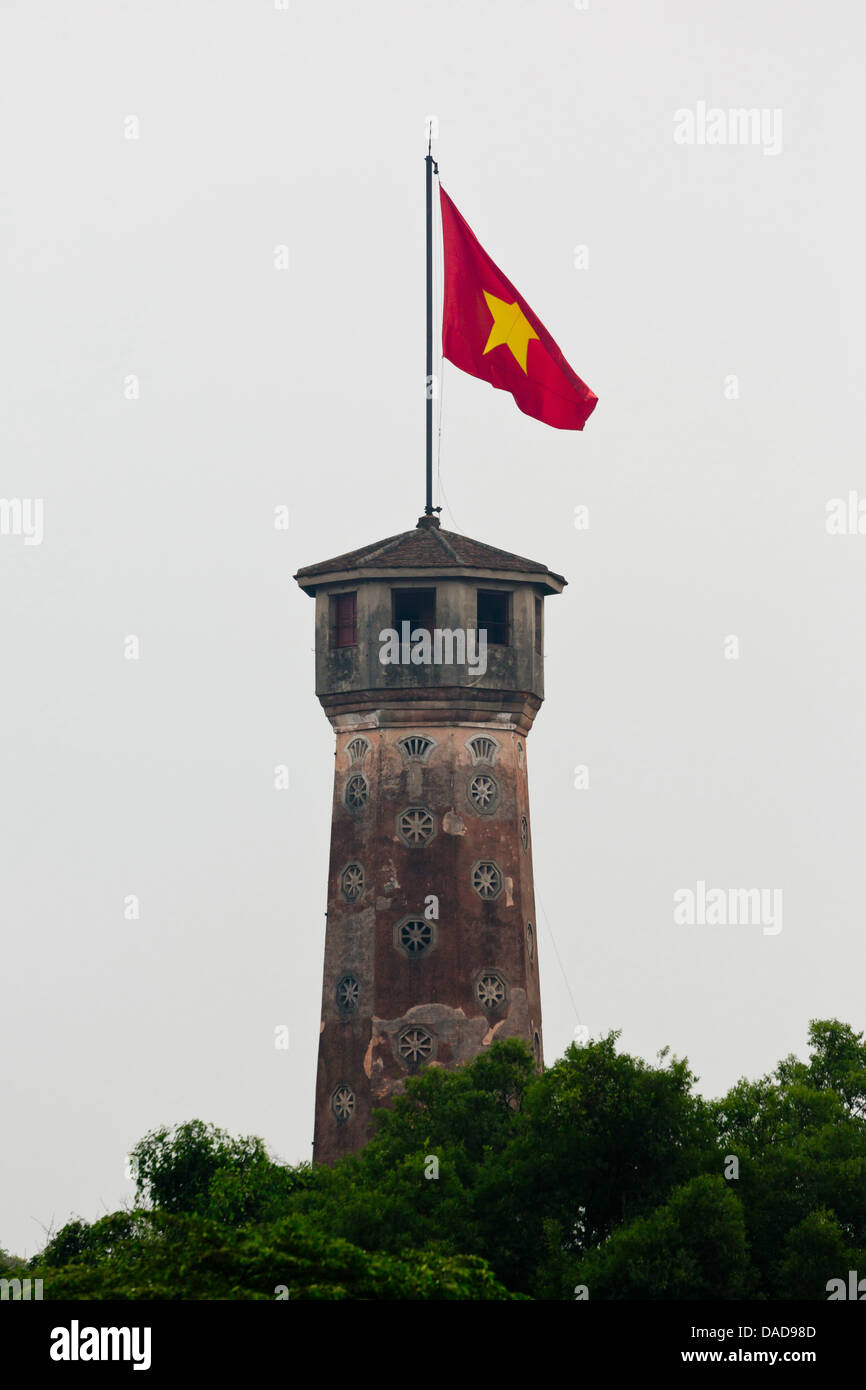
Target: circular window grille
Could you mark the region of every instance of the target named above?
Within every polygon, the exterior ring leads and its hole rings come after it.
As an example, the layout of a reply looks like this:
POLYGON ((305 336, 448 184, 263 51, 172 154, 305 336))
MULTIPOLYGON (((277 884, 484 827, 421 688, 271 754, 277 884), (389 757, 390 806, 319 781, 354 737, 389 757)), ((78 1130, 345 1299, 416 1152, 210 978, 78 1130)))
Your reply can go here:
POLYGON ((361 774, 353 774, 347 781, 345 792, 345 804, 351 810, 356 811, 362 809, 366 806, 368 798, 368 786, 365 777, 361 774))
POLYGON ((338 1006, 343 1012, 350 1013, 357 1010, 360 997, 360 983, 353 975, 345 975, 339 981, 336 988, 336 1001, 338 1006))
POLYGON ((532 923, 528 921, 526 929, 527 949, 530 964, 534 963, 535 948, 534 941, 534 933, 532 923))
POLYGON ((412 1028, 405 1031, 399 1039, 398 1050, 401 1057, 409 1063, 420 1063, 429 1059, 433 1052, 433 1038, 427 1030, 420 1028, 412 1028))
POLYGON ((491 900, 496 898, 501 891, 502 883, 501 874, 497 865, 491 861, 482 861, 475 865, 472 871, 472 885, 474 889, 483 900, 491 900))
POLYGON ((477 1000, 485 1009, 492 1010, 497 1008, 505 1002, 506 996, 505 984, 501 976, 494 972, 486 972, 476 981, 475 992, 477 1000))
POLYGON ((420 956, 431 946, 433 939, 433 928, 431 923, 423 919, 411 919, 400 926, 398 934, 400 944, 407 953, 412 956, 420 956))
POLYGON ((341 1085, 334 1092, 331 1099, 331 1110, 338 1122, 345 1122, 352 1118, 355 1108, 355 1095, 351 1088, 345 1085, 341 1085))
POLYGON ((522 847, 524 852, 528 851, 529 839, 529 830, 527 818, 523 816, 520 823, 520 838, 522 847))
POLYGON ((422 847, 431 840, 435 832, 435 821, 431 813, 422 807, 414 807, 406 810, 398 817, 398 827, 400 834, 406 843, 412 847, 422 847))
POLYGON ((471 780, 469 786, 469 798, 475 808, 481 812, 489 812, 493 810, 498 800, 498 787, 494 778, 486 774, 477 774, 471 780))
POLYGON ((517 759, 519 767, 523 770, 525 755, 523 743, 518 741, 517 746, 517 759))
POLYGON ((347 901, 354 902, 360 897, 364 890, 365 878, 363 867, 359 863, 355 862, 348 865, 341 875, 340 884, 342 892, 347 901))

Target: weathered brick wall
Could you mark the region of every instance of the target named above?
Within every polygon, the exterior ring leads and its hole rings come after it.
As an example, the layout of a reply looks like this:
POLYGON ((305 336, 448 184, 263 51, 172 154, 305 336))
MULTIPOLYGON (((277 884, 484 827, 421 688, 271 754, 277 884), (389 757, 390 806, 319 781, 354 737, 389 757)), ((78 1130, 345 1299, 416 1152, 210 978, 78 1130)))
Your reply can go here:
POLYGON ((337 734, 314 1158, 324 1163, 364 1145, 371 1108, 387 1104, 419 1065, 453 1067, 471 1059, 497 1038, 520 1036, 540 1054, 541 1022, 525 735, 494 720, 489 725, 426 723, 411 724, 405 706, 398 726, 378 727, 372 718, 337 734), (432 836, 422 814, 417 845, 405 842, 399 818, 413 807, 433 818, 432 836), (416 733, 435 742, 424 761, 409 759, 398 741, 416 733), (497 744, 492 760, 474 761, 468 741, 489 734, 497 744), (487 807, 474 803, 469 791, 476 776, 491 799, 487 807), (363 778, 354 788, 364 804, 351 808, 346 801, 351 778, 363 778), (411 918, 422 924, 407 945, 399 928, 411 918), (491 882, 495 897, 483 898, 472 884, 475 870, 482 889, 491 882), (337 998, 338 985, 345 980, 357 1003, 337 998), (431 895, 437 899, 438 917, 424 918, 431 895), (347 750, 360 737, 367 747, 354 747, 354 761, 347 750), (355 865, 363 870, 363 886, 355 897, 359 877, 355 865), (349 867, 348 897, 341 879, 349 867), (478 990, 494 1006, 484 1007, 478 990))

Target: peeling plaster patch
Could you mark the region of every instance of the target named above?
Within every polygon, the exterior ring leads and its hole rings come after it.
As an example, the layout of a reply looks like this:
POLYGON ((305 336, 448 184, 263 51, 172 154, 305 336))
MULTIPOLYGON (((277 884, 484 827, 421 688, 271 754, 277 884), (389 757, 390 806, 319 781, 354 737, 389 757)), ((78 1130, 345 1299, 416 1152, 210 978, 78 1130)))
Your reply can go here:
POLYGON ((369 1080, 371 1076, 372 1062, 372 1052, 374 1044, 373 1036, 371 1034, 371 1038, 365 1053, 363 1061, 363 1071, 369 1080))
POLYGON ((345 730, 352 731, 364 726, 365 722, 365 715, 358 713, 349 713, 338 716, 337 725, 340 732, 345 730))
POLYGON ((331 722, 336 733, 350 733, 365 730, 377 731, 380 727, 380 711, 364 711, 344 712, 333 715, 331 722))
POLYGON ((324 1031, 325 1027, 325 1022, 324 1018, 323 1018, 320 1023, 320 1034, 324 1031))
POLYGON ((461 836, 465 834, 466 829, 465 824, 461 817, 454 810, 450 810, 442 817, 442 828, 444 833, 461 836))
POLYGON ((487 1047, 494 1041, 497 1031, 502 1028, 502 1027, 506 1020, 503 1019, 493 1025, 484 1036, 482 1040, 482 1046, 487 1047))
POLYGON ((507 875, 504 879, 505 901, 504 905, 507 907, 513 907, 513 878, 507 875))
POLYGON ((437 1003, 417 1004, 407 1011, 405 1018, 410 1021, 427 1021, 434 1022, 449 1015, 456 1021, 465 1021, 466 1017, 464 1010, 437 1003))
POLYGON ((390 898, 380 897, 376 899, 376 911, 382 911, 390 909, 393 905, 390 898))

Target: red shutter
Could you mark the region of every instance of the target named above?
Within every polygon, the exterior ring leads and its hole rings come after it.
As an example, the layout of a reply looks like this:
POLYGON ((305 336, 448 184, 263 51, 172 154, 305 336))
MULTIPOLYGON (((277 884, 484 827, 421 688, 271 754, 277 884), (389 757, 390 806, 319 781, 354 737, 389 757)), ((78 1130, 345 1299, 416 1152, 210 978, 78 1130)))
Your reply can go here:
POLYGON ((356 633, 356 593, 336 595, 335 646, 339 647, 355 645, 357 640, 356 633))

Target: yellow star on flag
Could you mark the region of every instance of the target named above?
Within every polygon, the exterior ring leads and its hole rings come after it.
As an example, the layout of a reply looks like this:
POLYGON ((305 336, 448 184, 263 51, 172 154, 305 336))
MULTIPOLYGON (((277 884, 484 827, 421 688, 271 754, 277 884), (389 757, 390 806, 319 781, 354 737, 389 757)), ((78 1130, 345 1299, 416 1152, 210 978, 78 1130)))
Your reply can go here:
POLYGON ((494 318, 483 354, 502 344, 506 344, 522 369, 527 374, 527 360, 528 342, 532 339, 538 339, 538 335, 532 328, 517 302, 509 304, 483 290, 487 305, 494 318))

